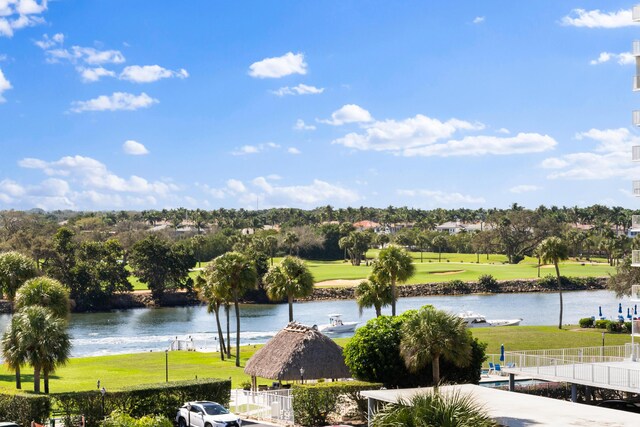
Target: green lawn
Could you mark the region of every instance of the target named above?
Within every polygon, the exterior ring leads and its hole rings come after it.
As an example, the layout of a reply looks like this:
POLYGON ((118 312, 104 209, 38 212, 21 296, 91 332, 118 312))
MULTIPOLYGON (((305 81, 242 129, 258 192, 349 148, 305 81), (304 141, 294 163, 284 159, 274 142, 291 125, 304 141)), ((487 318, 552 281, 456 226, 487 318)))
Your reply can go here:
MULTIPOLYGON (((50 381, 51 391, 56 392, 88 390, 95 390, 97 379, 108 390, 115 390, 130 385, 163 382, 165 378, 165 352, 151 352, 137 354, 79 358, 71 359, 67 365, 59 369, 50 381)), ((502 343, 507 350, 522 350, 600 346, 602 342, 602 330, 591 329, 585 330, 570 325, 560 330, 551 326, 518 326, 499 328, 480 328, 472 329, 473 334, 481 341, 488 343, 487 354, 498 354, 502 343)), ((241 349, 241 368, 236 368, 234 359, 222 362, 217 353, 183 352, 169 352, 169 380, 179 380, 209 377, 222 378, 231 378, 233 387, 240 387, 241 383, 250 379, 242 372, 246 362, 260 346, 248 346, 241 349)), ((15 393, 14 376, 3 364, 0 368, 0 392, 15 393)), ((621 334, 606 334, 606 345, 620 345, 630 341, 630 336, 621 334)), ((26 366, 23 370, 23 387, 25 391, 32 390, 32 376, 26 366)), ((343 347, 350 338, 342 338, 335 341, 343 347)), ((271 380, 259 380, 260 384, 271 384, 271 380)))

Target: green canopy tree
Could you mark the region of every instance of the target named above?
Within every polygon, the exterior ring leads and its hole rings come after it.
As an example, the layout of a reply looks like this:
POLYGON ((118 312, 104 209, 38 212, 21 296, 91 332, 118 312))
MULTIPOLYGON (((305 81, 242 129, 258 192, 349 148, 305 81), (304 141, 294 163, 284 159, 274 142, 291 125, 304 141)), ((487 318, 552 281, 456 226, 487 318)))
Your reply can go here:
POLYGON ((0 289, 9 301, 13 303, 16 292, 26 281, 36 276, 37 272, 35 262, 28 257, 16 251, 8 251, 0 254, 0 289))
POLYGON ((467 332, 465 323, 461 318, 453 314, 438 310, 428 304, 409 316, 402 325, 402 336, 400 344, 400 353, 409 371, 416 372, 429 363, 432 364, 433 385, 437 386, 440 381, 440 360, 444 359, 460 367, 468 366, 472 360, 472 348, 471 339, 467 332))
POLYGON ((221 295, 231 294, 234 304, 236 320, 236 366, 240 367, 240 319, 239 300, 247 289, 255 288, 257 279, 257 275, 256 270, 253 264, 247 256, 238 252, 229 252, 214 259, 211 263, 211 271, 209 274, 209 279, 212 287, 216 288, 215 292, 221 295))
POLYGON ((397 293, 396 284, 405 282, 411 278, 415 273, 415 267, 409 254, 404 249, 394 245, 391 245, 381 250, 373 267, 373 272, 379 282, 389 283, 391 287, 392 299, 391 305, 392 307, 392 316, 396 316, 396 305, 397 293))
POLYGON ((563 240, 557 237, 549 237, 541 242, 537 249, 537 252, 544 263, 549 264, 553 264, 556 272, 559 296, 560 300, 559 321, 559 329, 562 329, 563 307, 563 301, 562 286, 559 266, 559 262, 568 259, 568 250, 567 246, 563 241, 563 240))
POLYGON ((65 319, 69 316, 70 306, 69 292, 61 283, 54 279, 43 276, 28 280, 16 293, 15 304, 16 311, 19 311, 32 306, 38 306, 49 309, 55 317, 65 319))
POLYGON ((364 308, 374 307, 377 317, 381 316, 381 308, 392 304, 394 300, 393 292, 389 284, 379 280, 375 274, 369 276, 368 280, 361 281, 357 286, 354 292, 360 315, 362 315, 364 308))
POLYGON ((277 265, 270 267, 263 280, 266 286, 267 296, 272 300, 279 300, 286 298, 288 303, 289 311, 289 322, 293 321, 293 299, 309 296, 313 293, 314 285, 314 278, 307 266, 301 259, 291 256, 287 256, 277 265))

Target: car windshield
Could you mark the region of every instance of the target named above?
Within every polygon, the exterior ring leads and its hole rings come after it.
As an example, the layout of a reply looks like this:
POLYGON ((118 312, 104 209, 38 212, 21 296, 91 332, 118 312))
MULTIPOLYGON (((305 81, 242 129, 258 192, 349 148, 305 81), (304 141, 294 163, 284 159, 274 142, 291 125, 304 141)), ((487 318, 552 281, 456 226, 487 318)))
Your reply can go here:
POLYGON ((204 404, 202 405, 207 415, 216 415, 227 414, 229 413, 227 409, 220 405, 215 403, 212 403, 208 404, 204 404))

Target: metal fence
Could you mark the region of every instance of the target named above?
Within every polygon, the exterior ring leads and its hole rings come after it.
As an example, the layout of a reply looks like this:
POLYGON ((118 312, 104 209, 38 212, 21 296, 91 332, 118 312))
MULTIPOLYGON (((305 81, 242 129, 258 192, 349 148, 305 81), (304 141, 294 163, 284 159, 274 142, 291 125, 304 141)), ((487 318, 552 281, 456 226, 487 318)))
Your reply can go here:
POLYGON ((236 389, 231 391, 231 398, 230 409, 237 414, 261 420, 264 420, 288 426, 294 425, 293 402, 293 397, 290 389, 285 389, 262 391, 256 392, 236 389))

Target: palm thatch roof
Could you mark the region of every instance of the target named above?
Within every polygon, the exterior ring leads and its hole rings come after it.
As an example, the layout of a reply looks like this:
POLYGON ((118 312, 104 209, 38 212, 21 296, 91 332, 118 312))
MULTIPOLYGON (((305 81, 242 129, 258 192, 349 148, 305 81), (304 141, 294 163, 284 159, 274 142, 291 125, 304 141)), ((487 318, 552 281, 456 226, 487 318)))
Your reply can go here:
POLYGON ((349 370, 345 364, 342 349, 332 340, 314 328, 297 323, 291 322, 270 340, 248 361, 244 371, 248 375, 282 381, 298 380, 301 378, 300 369, 304 367, 304 379, 337 378, 347 378, 351 376, 349 370))

